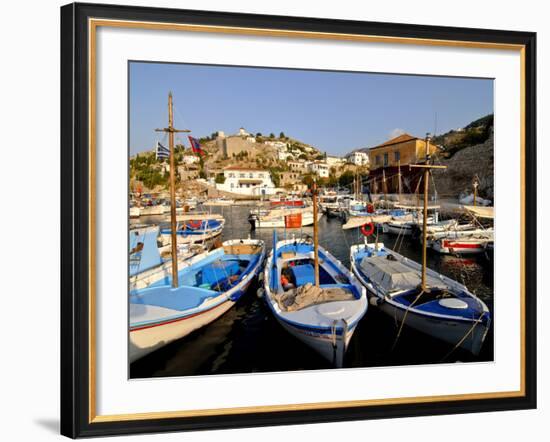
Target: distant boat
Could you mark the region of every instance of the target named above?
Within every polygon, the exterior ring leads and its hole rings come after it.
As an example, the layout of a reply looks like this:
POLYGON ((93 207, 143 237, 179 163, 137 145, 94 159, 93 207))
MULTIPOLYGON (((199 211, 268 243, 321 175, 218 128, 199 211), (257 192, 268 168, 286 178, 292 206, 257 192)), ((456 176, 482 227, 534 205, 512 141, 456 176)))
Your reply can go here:
MULTIPOLYGON (((176 231, 177 244, 203 243, 212 240, 222 234, 225 221, 222 217, 215 215, 214 216, 202 214, 195 214, 191 215, 177 216, 176 231)), ((161 228, 161 239, 164 246, 171 242, 171 226, 161 228)))
MULTIPOLYGON (((342 367, 345 353, 358 323, 367 311, 368 305, 365 290, 347 268, 330 253, 318 245, 318 229, 315 221, 312 241, 294 239, 278 241, 276 231, 273 231, 273 249, 267 260, 264 275, 264 295, 268 306, 279 324, 291 334, 310 347, 335 366, 342 367)), ((316 208, 315 183, 312 198, 316 208)))
POLYGON ((234 204, 236 200, 225 198, 226 197, 222 197, 218 198, 213 198, 209 199, 203 203, 203 206, 229 206, 234 204))
POLYGON ((132 204, 129 208, 129 217, 132 218, 139 218, 141 214, 141 208, 137 206, 133 205, 132 204))
POLYGON ((171 274, 144 289, 130 291, 130 344, 129 357, 132 362, 170 343, 215 320, 232 307, 246 291, 253 279, 260 271, 265 255, 265 244, 262 240, 243 239, 226 241, 221 247, 197 256, 190 265, 183 267, 178 274, 179 283, 177 289, 171 286, 172 281, 171 274))
MULTIPOLYGON (((289 207, 291 208, 261 209, 253 209, 250 213, 248 219, 252 230, 259 228, 267 228, 271 229, 276 228, 299 228, 313 225, 314 223, 313 207, 299 208, 289 207)), ((317 215, 317 222, 321 218, 323 214, 320 210, 317 215)))

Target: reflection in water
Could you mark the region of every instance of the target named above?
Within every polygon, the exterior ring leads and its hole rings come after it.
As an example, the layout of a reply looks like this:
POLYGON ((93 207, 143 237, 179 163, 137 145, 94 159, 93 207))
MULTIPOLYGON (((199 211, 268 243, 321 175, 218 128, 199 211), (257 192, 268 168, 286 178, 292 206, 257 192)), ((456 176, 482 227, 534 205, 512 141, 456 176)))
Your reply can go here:
MULTIPOLYGON (((284 331, 271 315, 264 303, 256 294, 257 285, 252 285, 247 293, 234 307, 213 323, 131 364, 130 371, 131 378, 283 371, 330 368, 329 364, 312 350, 284 331)), ((364 367, 437 363, 447 354, 450 349, 448 345, 406 327, 400 337, 397 346, 391 351, 399 327, 393 319, 370 306, 367 313, 359 325, 351 341, 346 356, 345 367, 364 367)), ((441 255, 430 250, 428 254, 428 266, 462 283, 483 300, 493 313, 493 266, 491 258, 485 255, 463 258, 441 255)), ((364 240, 358 229, 343 231, 339 220, 323 217, 320 222, 320 244, 349 267, 349 247, 364 240)), ((222 214, 227 220, 223 235, 224 239, 245 237, 260 238, 267 242, 268 251, 272 244, 272 230, 260 229, 250 233, 247 218, 250 207, 236 206, 211 208, 213 212, 222 214)), ((378 241, 406 256, 420 262, 422 253, 419 240, 408 237, 396 244, 397 236, 379 233, 378 241)), ((489 361, 493 359, 493 336, 491 327, 480 355, 476 357, 462 350, 456 350, 444 362, 467 361, 489 361)), ((312 235, 312 227, 277 231, 280 239, 303 235, 312 235)), ((139 223, 158 223, 163 218, 155 217, 141 217, 139 223)))

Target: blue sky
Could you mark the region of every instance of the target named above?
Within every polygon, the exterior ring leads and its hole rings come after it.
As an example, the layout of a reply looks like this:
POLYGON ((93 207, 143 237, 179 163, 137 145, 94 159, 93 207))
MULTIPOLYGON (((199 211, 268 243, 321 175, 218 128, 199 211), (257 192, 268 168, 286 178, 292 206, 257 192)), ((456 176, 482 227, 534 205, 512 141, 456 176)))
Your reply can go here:
POLYGON ((313 145, 328 154, 341 155, 359 147, 372 147, 403 131, 422 138, 426 132, 434 132, 437 119, 437 134, 462 126, 493 111, 493 81, 488 79, 471 79, 440 77, 256 68, 132 62, 130 68, 130 154, 152 149, 157 140, 161 140, 163 135, 154 132, 154 128, 167 127, 167 96, 169 91, 173 91, 175 111, 175 127, 192 130, 191 135, 198 138, 219 130, 232 135, 241 127, 253 133, 278 134, 282 131, 287 135, 313 145))

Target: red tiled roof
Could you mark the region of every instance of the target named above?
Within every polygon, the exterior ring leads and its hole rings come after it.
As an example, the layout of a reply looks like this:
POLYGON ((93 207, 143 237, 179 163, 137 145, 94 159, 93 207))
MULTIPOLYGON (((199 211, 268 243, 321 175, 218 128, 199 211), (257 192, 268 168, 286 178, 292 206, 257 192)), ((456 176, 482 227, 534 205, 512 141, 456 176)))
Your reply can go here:
POLYGON ((374 149, 391 145, 407 142, 409 141, 419 139, 416 137, 412 136, 409 134, 405 133, 389 140, 379 145, 373 147, 370 149, 374 149))

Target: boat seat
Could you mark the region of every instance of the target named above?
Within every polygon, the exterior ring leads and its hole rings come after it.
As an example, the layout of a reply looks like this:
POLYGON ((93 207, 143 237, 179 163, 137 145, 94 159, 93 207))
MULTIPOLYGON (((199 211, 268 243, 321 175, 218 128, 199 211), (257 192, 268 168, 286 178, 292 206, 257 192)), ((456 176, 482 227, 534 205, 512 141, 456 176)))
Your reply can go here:
POLYGON ((295 282, 298 287, 302 286, 308 283, 315 284, 315 277, 313 265, 309 264, 301 264, 303 265, 298 265, 290 267, 294 277, 295 282))

